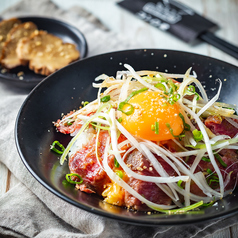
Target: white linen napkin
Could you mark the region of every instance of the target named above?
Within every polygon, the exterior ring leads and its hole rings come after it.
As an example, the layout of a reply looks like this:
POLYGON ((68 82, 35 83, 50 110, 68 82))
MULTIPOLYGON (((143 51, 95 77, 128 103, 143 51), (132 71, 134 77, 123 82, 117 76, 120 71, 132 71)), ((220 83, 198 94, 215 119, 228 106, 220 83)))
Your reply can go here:
MULTIPOLYGON (((6 165, 19 181, 19 183, 0 198, 0 237, 17 237, 21 238, 25 237, 48 238, 60 237, 65 238, 92 238, 96 237, 107 238, 111 237, 120 238, 142 237, 147 238, 151 237, 156 238, 161 237, 180 238, 193 237, 200 238, 232 225, 238 222, 238 217, 234 216, 226 219, 219 219, 203 223, 180 226, 156 226, 152 227, 131 225, 102 217, 90 213, 69 204, 59 198, 50 192, 39 183, 28 171, 23 164, 16 150, 14 139, 14 129, 16 117, 21 105, 25 99, 28 92, 24 90, 11 88, 1 83, 0 88, 0 161, 6 165)), ((76 7, 67 11, 60 9, 49 0, 36 1, 24 0, 12 7, 1 14, 4 18, 27 15, 40 15, 54 17, 72 24, 80 29, 84 34, 88 42, 89 48, 89 56, 111 51, 134 48, 140 48, 144 46, 134 45, 117 35, 116 33, 108 31, 97 19, 82 8, 76 7)))

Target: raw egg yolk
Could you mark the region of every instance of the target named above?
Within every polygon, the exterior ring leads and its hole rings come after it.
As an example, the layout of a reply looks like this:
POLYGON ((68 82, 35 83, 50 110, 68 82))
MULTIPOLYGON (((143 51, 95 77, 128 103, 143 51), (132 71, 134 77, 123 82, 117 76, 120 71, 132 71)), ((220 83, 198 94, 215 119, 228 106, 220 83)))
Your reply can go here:
MULTIPOLYGON (((180 108, 178 104, 176 103, 172 105, 160 96, 158 92, 146 91, 138 94, 133 97, 127 102, 132 105, 134 109, 133 113, 129 115, 122 113, 122 125, 133 135, 140 138, 149 140, 154 141, 160 141, 172 139, 179 134, 183 131, 184 127, 182 118, 179 116, 180 108), (157 123, 158 128, 156 131, 154 128, 157 123)), ((122 110, 126 111, 130 108, 129 105, 125 104, 122 110)))

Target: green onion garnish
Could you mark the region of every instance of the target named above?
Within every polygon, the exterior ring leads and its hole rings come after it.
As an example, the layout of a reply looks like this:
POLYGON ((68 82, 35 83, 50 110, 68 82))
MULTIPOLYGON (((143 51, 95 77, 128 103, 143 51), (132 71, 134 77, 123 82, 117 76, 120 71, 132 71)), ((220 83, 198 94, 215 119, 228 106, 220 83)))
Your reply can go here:
POLYGON ((207 169, 206 171, 208 174, 212 174, 212 170, 211 169, 207 169))
POLYGON ((155 122, 155 134, 159 134, 159 123, 157 122, 155 122))
POLYGON ((121 102, 120 103, 118 109, 118 110, 127 115, 131 115, 134 111, 134 109, 133 105, 125 101, 121 102), (130 106, 130 109, 126 111, 123 110, 123 107, 126 105, 130 106))
POLYGON ((195 93, 195 86, 191 85, 186 89, 190 92, 193 93, 195 93))
POLYGON ((147 88, 142 88, 142 89, 135 91, 130 94, 125 101, 119 103, 118 110, 127 115, 131 115, 134 111, 134 108, 132 104, 128 103, 129 100, 134 96, 138 94, 147 90, 149 89, 147 88), (130 106, 130 109, 128 111, 124 111, 123 108, 126 105, 130 106))
POLYGON ((216 175, 216 174, 213 173, 211 169, 207 169, 206 171, 209 175, 206 179, 207 182, 210 187, 213 182, 213 186, 212 187, 214 188, 218 186, 219 184, 219 179, 216 175))
POLYGON ((75 173, 70 173, 72 174, 66 174, 66 179, 69 183, 74 184, 81 184, 83 181, 82 177, 79 175, 75 173), (72 176, 76 176, 79 180, 80 181, 76 181, 72 180, 72 176))
POLYGON ((110 95, 107 95, 105 96, 99 100, 102 102, 108 102, 110 99, 110 95))
POLYGON ((162 213, 169 214, 179 214, 187 212, 197 208, 203 205, 203 201, 200 201, 196 203, 189 206, 177 209, 167 210, 157 208, 153 206, 147 205, 149 207, 153 209, 154 210, 158 211, 162 213))
POLYGON ((203 138, 202 132, 196 129, 192 131, 193 135, 194 138, 196 142, 198 142, 202 140, 203 138))
POLYGON ((172 135, 172 136, 176 138, 176 137, 180 139, 183 137, 185 137, 185 134, 181 133, 183 134, 178 135, 174 135, 173 130, 170 125, 169 123, 164 124, 166 125, 172 135))
POLYGON ((122 180, 123 176, 123 172, 120 170, 116 170, 116 173, 122 180))
POLYGON ((151 130, 156 132, 155 133, 155 134, 159 134, 159 123, 157 122, 154 123, 156 124, 151 125, 151 130))
POLYGON ((183 122, 185 132, 186 131, 190 131, 190 125, 186 123, 183 115, 181 114, 183 113, 179 113, 179 117, 181 118, 183 122))
POLYGON ((201 161, 202 160, 206 162, 210 162, 210 159, 206 157, 202 157, 201 161))
POLYGON ((222 166, 226 168, 227 166, 228 165, 224 162, 219 154, 214 154, 215 157, 219 162, 222 166))
POLYGON ((83 108, 84 107, 88 104, 90 103, 87 101, 86 100, 83 104, 83 108))
POLYGON ((122 122, 122 117, 121 117, 116 120, 120 123, 122 122))
POLYGON ((207 203, 204 203, 202 206, 206 207, 211 206, 213 205, 215 201, 215 196, 214 198, 211 202, 207 203))
POLYGON ((165 92, 166 90, 165 86, 161 83, 158 83, 154 86, 157 88, 165 92))
POLYGON ((168 100, 168 102, 172 105, 177 102, 180 98, 180 94, 174 94, 170 96, 168 100))
POLYGON ((120 165, 117 160, 118 159, 114 158, 114 166, 117 168, 121 167, 120 166, 120 165))
POLYGON ((199 94, 195 91, 195 87, 192 85, 191 85, 187 88, 186 93, 188 95, 196 95, 196 100, 199 100, 199 94))
POLYGON ((127 102, 134 96, 138 94, 147 90, 149 89, 147 88, 142 88, 142 89, 135 91, 130 94, 125 101, 126 102, 127 102))
POLYGON ((182 184, 183 181, 181 180, 180 179, 177 183, 178 186, 183 189, 182 184))
POLYGON ((50 147, 51 150, 58 154, 63 154, 63 153, 65 149, 65 147, 58 141, 54 141, 50 147))

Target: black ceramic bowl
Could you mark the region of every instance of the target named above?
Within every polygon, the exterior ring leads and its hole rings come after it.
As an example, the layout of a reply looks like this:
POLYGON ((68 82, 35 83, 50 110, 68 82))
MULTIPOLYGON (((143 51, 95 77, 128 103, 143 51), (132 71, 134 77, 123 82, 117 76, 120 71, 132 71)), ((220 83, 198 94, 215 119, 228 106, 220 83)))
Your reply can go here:
MULTIPOLYGON (((85 38, 83 34, 78 29, 73 26, 61 21, 52 18, 40 17, 17 17, 23 22, 31 21, 36 24, 39 30, 44 30, 56 36, 61 38, 65 42, 75 44, 80 53, 80 59, 86 57, 87 53, 87 43, 85 38)), ((32 70, 28 69, 28 67, 20 66, 16 68, 6 72, 0 67, 0 81, 1 81, 11 86, 25 88, 32 88, 45 78, 45 76, 39 74, 35 74, 32 70), (21 79, 18 75, 20 71, 24 72, 23 79, 21 79)))
POLYGON ((67 163, 60 167, 59 163, 58 156, 49 151, 49 146, 54 140, 58 140, 66 146, 69 140, 69 136, 57 133, 51 122, 61 117, 61 113, 66 113, 79 107, 82 100, 90 101, 96 98, 97 91, 92 87, 92 83, 97 75, 104 73, 115 77, 116 71, 125 69, 123 65, 125 63, 129 64, 137 70, 141 70, 145 69, 162 71, 174 73, 185 73, 188 68, 192 67, 197 74, 199 79, 205 86, 206 91, 210 98, 214 96, 218 87, 215 79, 220 78, 223 83, 220 100, 229 103, 238 103, 238 85, 237 80, 238 68, 229 64, 209 57, 183 52, 167 50, 150 49, 146 50, 141 49, 126 51, 114 52, 85 59, 74 63, 64 68, 53 74, 39 84, 30 94, 23 104, 17 118, 15 132, 16 144, 21 158, 26 167, 35 178, 48 189, 55 194, 66 201, 78 207, 93 213, 107 217, 134 224, 149 225, 156 225, 165 224, 169 225, 193 223, 230 215, 238 211, 237 191, 218 202, 216 206, 208 207, 198 214, 191 214, 169 215, 159 214, 147 215, 146 213, 129 211, 120 207, 105 204, 99 196, 88 194, 75 190, 73 186, 64 186, 63 182, 66 173, 68 173, 67 163))

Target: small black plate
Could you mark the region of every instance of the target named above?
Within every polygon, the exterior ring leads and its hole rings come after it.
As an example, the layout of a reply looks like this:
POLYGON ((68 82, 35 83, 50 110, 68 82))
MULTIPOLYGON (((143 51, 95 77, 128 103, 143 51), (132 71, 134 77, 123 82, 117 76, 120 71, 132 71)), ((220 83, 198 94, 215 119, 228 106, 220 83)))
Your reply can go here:
POLYGON ((115 52, 96 56, 81 60, 70 65, 58 71, 47 78, 37 85, 27 98, 21 108, 16 121, 15 136, 18 151, 23 162, 32 175, 42 184, 52 192, 69 203, 93 213, 133 224, 148 225, 176 225, 180 224, 193 223, 230 215, 238 212, 238 190, 221 200, 214 206, 208 207, 197 214, 179 214, 175 215, 155 214, 149 215, 145 213, 129 211, 124 208, 106 204, 102 200, 99 196, 87 194, 83 192, 75 190, 73 186, 65 186, 62 182, 65 178, 65 174, 69 172, 67 163, 60 167, 58 156, 49 151, 50 145, 55 140, 60 141, 65 147, 70 139, 70 135, 64 135, 56 131, 51 122, 60 118, 62 113, 66 113, 74 109, 78 109, 82 100, 91 101, 97 97, 97 90, 92 87, 92 83, 97 76, 104 73, 110 76, 114 76, 118 70, 125 70, 123 65, 126 63, 131 65, 136 70, 153 70, 172 73, 185 73, 190 66, 197 74, 199 79, 205 87, 209 98, 215 95, 219 85, 215 79, 220 78, 223 84, 219 101, 230 103, 238 103, 238 85, 237 80, 238 68, 230 64, 208 57, 195 54, 177 51, 152 49, 138 49, 134 50, 115 52))
MULTIPOLYGON (((31 21, 36 24, 39 30, 44 30, 60 38, 65 42, 71 43, 76 45, 80 53, 80 59, 85 58, 87 54, 87 43, 85 38, 83 34, 75 27, 66 23, 52 18, 40 17, 16 17, 23 22, 31 21)), ((21 66, 11 70, 9 72, 4 69, 0 65, 0 81, 15 87, 32 88, 35 86, 47 76, 36 74, 31 70, 27 67, 21 66), (20 77, 18 75, 18 73, 22 71, 25 74, 20 77)))

